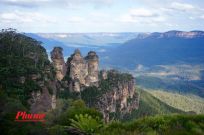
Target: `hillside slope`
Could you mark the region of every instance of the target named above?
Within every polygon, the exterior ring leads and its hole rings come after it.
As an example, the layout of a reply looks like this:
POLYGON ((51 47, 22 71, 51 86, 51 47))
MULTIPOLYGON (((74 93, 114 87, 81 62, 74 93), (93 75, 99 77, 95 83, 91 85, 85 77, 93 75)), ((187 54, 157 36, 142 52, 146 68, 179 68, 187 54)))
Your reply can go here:
POLYGON ((147 92, 151 93, 151 94, 155 97, 159 99, 163 102, 171 106, 187 112, 188 111, 196 112, 198 114, 204 114, 204 99, 197 96, 189 95, 185 96, 187 95, 182 95, 177 93, 173 93, 159 90, 152 90, 147 92))
MULTIPOLYGON (((143 88, 146 89, 154 89, 156 90, 161 89, 167 91, 178 92, 176 93, 190 94, 197 95, 201 97, 204 97, 204 93, 203 84, 204 84, 203 77, 201 80, 193 81, 184 81, 184 79, 176 80, 170 78, 170 76, 166 76, 162 78, 151 76, 143 76, 145 75, 136 77, 136 81, 138 86, 143 88)), ((183 76, 178 74, 177 76, 183 76)), ((158 73, 157 76, 159 76, 158 73)))
POLYGON ((144 90, 139 88, 137 88, 137 90, 140 94, 140 97, 139 106, 138 110, 134 110, 131 114, 124 117, 125 120, 129 120, 131 119, 138 118, 146 116, 151 116, 160 114, 164 114, 179 113, 186 113, 180 110, 170 106, 163 102, 157 98, 151 95, 151 94, 144 90))

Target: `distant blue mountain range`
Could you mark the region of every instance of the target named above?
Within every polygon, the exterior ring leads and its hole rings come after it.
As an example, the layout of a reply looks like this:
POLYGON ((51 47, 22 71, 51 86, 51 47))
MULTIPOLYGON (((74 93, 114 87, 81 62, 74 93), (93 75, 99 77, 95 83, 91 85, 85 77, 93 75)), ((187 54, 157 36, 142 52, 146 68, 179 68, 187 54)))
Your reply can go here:
POLYGON ((92 50, 96 51, 99 55, 101 60, 101 65, 105 67, 117 67, 129 69, 135 69, 136 65, 141 64, 147 66, 161 65, 179 63, 204 63, 204 31, 193 31, 189 32, 177 31, 168 31, 170 32, 158 33, 159 32, 151 33, 70 33, 41 33, 35 34, 31 33, 27 33, 27 35, 40 41, 43 42, 43 46, 47 49, 47 52, 50 52, 54 46, 61 46, 64 50, 64 56, 66 57, 70 55, 76 48, 80 49, 84 55, 89 51, 92 50))
POLYGON ((168 31, 170 32, 161 33, 143 34, 139 34, 138 37, 134 38, 135 39, 130 40, 114 49, 110 50, 103 56, 108 58, 105 63, 109 65, 117 66, 130 69, 135 69, 136 65, 141 64, 146 66, 163 65, 176 64, 180 63, 180 64, 184 63, 195 64, 204 64, 204 32, 200 31, 185 32, 179 31, 168 31))

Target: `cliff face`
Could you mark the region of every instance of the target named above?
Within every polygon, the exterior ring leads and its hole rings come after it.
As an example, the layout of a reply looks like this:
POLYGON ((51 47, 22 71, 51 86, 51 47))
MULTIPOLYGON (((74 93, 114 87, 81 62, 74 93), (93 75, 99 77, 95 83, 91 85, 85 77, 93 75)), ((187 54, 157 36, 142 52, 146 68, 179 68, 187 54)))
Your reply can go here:
POLYGON ((106 122, 108 122, 110 117, 109 116, 110 113, 120 113, 120 117, 122 118, 124 114, 131 113, 132 109, 137 109, 139 105, 137 95, 135 91, 135 83, 134 79, 130 74, 120 73, 114 70, 108 71, 102 70, 99 79, 99 59, 96 53, 91 50, 86 57, 82 56, 80 51, 77 48, 75 51, 67 60, 66 64, 67 66, 66 75, 62 72, 65 66, 62 56, 63 56, 61 49, 55 47, 52 53, 52 58, 55 68, 59 72, 56 72, 57 79, 61 81, 62 87, 71 92, 75 92, 80 93, 85 89, 91 86, 96 86, 97 92, 99 94, 97 98, 97 103, 93 106, 100 110, 103 114, 106 122))
MULTIPOLYGON (((138 108, 139 106, 139 98, 135 90, 135 82, 133 77, 131 76, 128 77, 128 79, 126 79, 122 76, 120 77, 124 78, 124 80, 122 79, 118 79, 118 75, 120 74, 114 71, 109 71, 107 79, 109 83, 111 81, 116 85, 112 85, 107 92, 104 93, 99 99, 97 106, 99 109, 103 114, 105 121, 108 122, 110 117, 109 116, 110 113, 120 113, 120 118, 122 118, 124 114, 131 113, 132 111, 133 110, 138 108)), ((103 74, 105 73, 103 72, 102 72, 103 74)))
POLYGON ((57 92, 58 88, 59 90, 59 84, 55 78, 55 76, 52 71, 52 64, 48 65, 42 71, 42 75, 40 74, 31 74, 29 77, 30 79, 38 85, 38 89, 32 90, 30 100, 29 98, 28 102, 30 105, 30 111, 34 113, 43 112, 45 112, 51 109, 55 109, 56 108, 57 92))
MULTIPOLYGON (((123 74, 118 72, 114 70, 108 71, 102 70, 100 74, 100 79, 99 76, 99 59, 96 53, 92 51, 90 51, 86 57, 83 57, 78 49, 76 49, 74 53, 68 58, 66 63, 67 67, 67 71, 65 76, 64 79, 60 82, 62 82, 62 87, 63 87, 71 92, 75 92, 80 93, 85 89, 90 87, 91 86, 96 86, 97 92, 99 94, 97 98, 97 103, 93 106, 99 109, 103 114, 106 122, 110 121, 109 120, 109 114, 112 113, 116 113, 120 112, 120 117, 123 117, 124 114, 131 113, 132 110, 138 108, 138 100, 137 95, 135 91, 135 82, 133 77, 129 74, 123 74)), ((56 49, 55 48, 52 52, 52 54, 56 57, 52 58, 54 64, 57 60, 53 58, 56 58, 61 59, 61 57, 57 57, 58 55, 63 56, 58 50, 57 53, 54 53, 56 49)), ((60 63, 63 63, 62 59, 60 63)), ((64 66, 59 66, 62 67, 64 66)))
MULTIPOLYGON (((36 113, 41 112, 45 112, 51 109, 55 109, 56 107, 57 94, 64 94, 63 96, 69 95, 66 97, 75 99, 73 92, 77 92, 77 97, 88 89, 92 89, 96 92, 88 91, 94 97, 95 93, 97 100, 91 104, 102 112, 107 122, 109 121, 109 114, 113 112, 118 113, 125 114, 138 107, 137 104, 134 104, 135 100, 134 79, 131 75, 123 74, 111 71, 107 72, 104 70, 99 78, 99 58, 95 52, 91 51, 84 58, 78 49, 68 58, 66 65, 65 63, 61 47, 55 47, 51 53, 52 64, 49 60, 45 49, 41 46, 39 42, 22 34, 15 33, 14 31, 5 32, 0 33, 0 83, 0 87, 4 89, 4 92, 12 97, 16 97, 16 100, 20 100, 25 106, 29 107, 30 111, 36 113), (59 93, 63 91, 63 90, 69 94, 59 93)), ((85 98, 92 98, 89 94, 85 98)))
POLYGON ((54 109, 56 105, 56 91, 57 91, 56 87, 57 83, 56 83, 52 68, 45 49, 41 45, 41 43, 33 39, 28 37, 23 34, 18 33, 14 30, 9 30, 11 29, 0 32, 0 69, 5 69, 0 71, 0 85, 4 89, 6 94, 12 95, 12 97, 17 97, 16 99, 21 101, 24 105, 30 107, 31 112, 40 112, 49 110, 53 108, 54 109))
POLYGON ((51 58, 53 62, 53 65, 55 69, 56 75, 57 80, 61 81, 65 75, 66 73, 66 69, 67 69, 65 64, 63 55, 62 50, 64 50, 60 47, 55 47, 51 53, 51 58))
POLYGON ((88 54, 84 59, 82 56, 79 50, 75 50, 74 54, 70 55, 72 56, 68 58, 67 63, 67 76, 71 79, 69 83, 69 88, 70 90, 75 92, 79 92, 84 89, 83 88, 83 87, 92 86, 97 86, 98 84, 98 57, 95 52, 92 51, 88 53, 88 54))
POLYGON ((88 76, 86 78, 86 83, 89 87, 91 84, 91 86, 93 85, 98 86, 98 79, 99 69, 98 62, 99 64, 98 57, 95 52, 92 51, 91 50, 85 58, 86 62, 87 60, 88 70, 88 76))
POLYGON ((56 74, 56 78, 58 81, 62 81, 63 85, 71 91, 74 92, 78 92, 82 91, 85 87, 92 86, 98 86, 98 76, 99 68, 98 63, 99 63, 97 54, 95 52, 91 51, 90 51, 86 57, 84 57, 82 56, 80 51, 77 49, 75 51, 67 60, 66 64, 65 64, 62 51, 62 48, 58 47, 56 47, 52 50, 51 54, 51 58, 53 62, 52 62, 55 69, 56 74), (66 75, 66 79, 62 80, 66 75))
POLYGON ((71 80, 69 86, 70 90, 77 92, 80 92, 81 88, 82 85, 86 86, 86 81, 85 79, 88 74, 88 69, 87 65, 85 61, 81 55, 80 51, 78 50, 79 49, 75 50, 74 54, 72 54, 70 58, 69 57, 67 62, 68 68, 68 76, 69 76, 71 80))

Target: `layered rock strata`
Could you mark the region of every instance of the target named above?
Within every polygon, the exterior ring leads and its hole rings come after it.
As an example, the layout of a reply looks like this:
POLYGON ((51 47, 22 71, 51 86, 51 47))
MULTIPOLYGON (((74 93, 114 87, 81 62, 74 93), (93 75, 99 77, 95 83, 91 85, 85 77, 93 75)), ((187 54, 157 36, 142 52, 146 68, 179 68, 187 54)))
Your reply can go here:
POLYGON ((72 91, 76 92, 80 92, 84 87, 91 86, 97 86, 98 84, 98 74, 99 70, 98 63, 98 57, 95 52, 92 51, 88 53, 88 55, 84 58, 81 54, 81 53, 77 48, 74 53, 68 59, 66 65, 67 63, 67 74, 69 77, 70 78, 69 83, 69 89, 72 91))
POLYGON ((51 53, 51 58, 53 62, 53 65, 55 69, 56 75, 57 80, 61 81, 65 75, 66 73, 66 69, 67 69, 64 61, 64 57, 62 51, 64 50, 60 47, 55 47, 51 53))
MULTIPOLYGON (((132 76, 132 78, 123 81, 119 80, 115 82, 118 84, 114 86, 100 97, 98 102, 96 106, 103 114, 104 118, 106 122, 109 122, 109 114, 112 113, 120 112, 120 117, 122 118, 124 114, 131 113, 132 111, 133 110, 138 108, 139 106, 139 98, 135 90, 135 80, 132 76)), ((114 75, 112 79, 116 79, 114 77, 114 75)))

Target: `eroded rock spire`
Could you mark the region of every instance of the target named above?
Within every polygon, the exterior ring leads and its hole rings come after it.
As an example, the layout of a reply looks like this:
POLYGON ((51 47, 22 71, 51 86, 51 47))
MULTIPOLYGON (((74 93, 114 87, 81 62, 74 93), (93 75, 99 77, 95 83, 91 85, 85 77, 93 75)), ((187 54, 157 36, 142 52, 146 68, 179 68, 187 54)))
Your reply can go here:
POLYGON ((56 47, 52 50, 51 54, 51 58, 53 62, 54 67, 56 72, 56 76, 57 80, 61 81, 65 75, 66 73, 66 69, 67 69, 64 61, 64 57, 62 51, 64 50, 60 47, 56 47))

